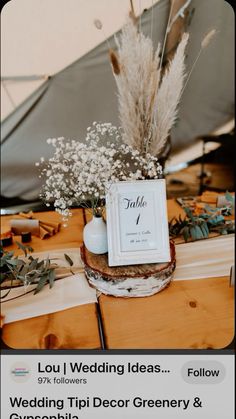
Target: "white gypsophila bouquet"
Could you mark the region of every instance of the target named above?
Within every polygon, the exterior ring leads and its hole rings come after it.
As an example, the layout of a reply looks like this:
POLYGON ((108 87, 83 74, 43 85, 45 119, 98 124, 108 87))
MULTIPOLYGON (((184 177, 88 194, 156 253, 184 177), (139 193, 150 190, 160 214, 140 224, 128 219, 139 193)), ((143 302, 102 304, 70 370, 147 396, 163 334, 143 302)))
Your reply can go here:
POLYGON ((70 208, 73 206, 84 206, 92 208, 93 215, 100 215, 105 204, 105 197, 111 183, 128 180, 151 179, 156 179, 162 177, 162 169, 157 159, 149 154, 142 156, 139 151, 132 149, 128 144, 123 144, 120 129, 114 126, 110 123, 98 123, 94 122, 92 126, 87 128, 87 134, 84 143, 73 140, 66 140, 62 137, 55 139, 48 139, 47 143, 51 145, 55 148, 54 154, 46 164, 43 157, 40 162, 35 164, 38 166, 43 166, 41 173, 41 177, 45 178, 45 183, 42 188, 41 197, 49 206, 52 201, 56 210, 66 218, 70 215, 70 208))

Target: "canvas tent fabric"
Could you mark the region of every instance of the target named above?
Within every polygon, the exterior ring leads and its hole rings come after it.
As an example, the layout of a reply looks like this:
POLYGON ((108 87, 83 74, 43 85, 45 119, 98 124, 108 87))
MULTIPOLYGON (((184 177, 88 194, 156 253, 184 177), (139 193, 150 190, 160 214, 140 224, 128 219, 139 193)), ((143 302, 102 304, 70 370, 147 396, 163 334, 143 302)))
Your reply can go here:
MULTIPOLYGON (((26 200, 33 200, 38 198, 42 180, 38 176, 38 171, 35 163, 43 156, 47 159, 53 151, 46 143, 47 138, 61 137, 77 139, 83 141, 85 137, 87 127, 94 121, 111 122, 119 126, 117 94, 115 83, 108 57, 107 43, 103 42, 93 50, 58 73, 52 76, 2 123, 2 175, 1 194, 6 197, 19 197, 26 200)), ((229 4, 223 0, 193 0, 190 7, 194 12, 189 28, 190 38, 187 54, 187 69, 191 68, 204 36, 209 29, 216 28, 218 34, 201 56, 181 100, 179 118, 171 133, 172 149, 174 151, 187 146, 198 137, 207 134, 224 124, 234 116, 234 15, 233 10, 229 4)), ((149 10, 142 14, 142 29, 145 34, 150 35, 151 17, 154 19, 153 23, 152 38, 155 46, 163 41, 169 10, 169 0, 160 0, 154 7, 153 11, 149 10)), ((108 41, 114 47, 114 37, 108 41)))

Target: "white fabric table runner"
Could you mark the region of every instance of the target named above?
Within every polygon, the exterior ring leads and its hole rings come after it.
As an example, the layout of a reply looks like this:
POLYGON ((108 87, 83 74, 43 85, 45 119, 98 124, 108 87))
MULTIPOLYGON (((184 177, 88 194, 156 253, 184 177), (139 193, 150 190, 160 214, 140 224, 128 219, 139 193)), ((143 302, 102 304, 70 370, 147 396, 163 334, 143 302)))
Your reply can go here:
POLYGON ((231 266, 234 265, 234 242, 235 238, 234 234, 224 236, 220 236, 216 238, 209 239, 188 243, 176 245, 176 269, 173 276, 173 280, 188 280, 205 278, 214 277, 229 276, 231 266))
MULTIPOLYGON (((2 303, 2 315, 5 316, 4 320, 4 324, 55 312, 82 305, 97 302, 96 290, 89 286, 84 274, 81 273, 67 278, 56 281, 52 289, 51 290, 47 284, 42 291, 35 295, 33 293, 27 294, 15 300, 2 303)), ((24 292, 22 287, 10 291, 9 298, 12 298, 24 292)))
MULTIPOLYGON (((96 290, 89 286, 88 282, 83 273, 79 273, 56 281, 50 290, 48 284, 37 294, 30 293, 11 301, 5 301, 24 293, 24 287, 18 287, 11 290, 11 291, 4 301, 1 306, 1 313, 4 317, 4 324, 55 312, 81 305, 97 302, 96 290)), ((34 252, 33 257, 45 258, 49 255, 49 258, 56 258, 56 262, 58 266, 68 268, 68 264, 65 259, 64 255, 65 253, 71 258, 74 263, 71 269, 82 266, 82 262, 80 256, 80 248, 70 248, 72 249, 55 250, 39 253, 34 252)), ((35 287, 34 285, 27 287, 26 292, 35 287)), ((3 294, 7 292, 4 290, 3 294)))
MULTIPOLYGON (((96 290, 90 287, 83 272, 57 281, 51 290, 48 285, 36 295, 28 294, 12 301, 7 301, 2 304, 2 315, 5 315, 4 324, 8 323, 34 317, 59 311, 80 305, 97 302, 96 290)), ((176 257, 177 261, 173 279, 176 280, 188 280, 204 278, 225 276, 229 275, 230 268, 234 263, 234 234, 228 236, 182 244, 176 246, 176 257)), ((49 256, 58 258, 57 263, 61 266, 67 266, 64 257, 64 253, 68 254, 74 262, 74 266, 83 266, 79 254, 79 249, 65 249, 48 252, 49 256)), ((24 288, 20 287, 12 290, 7 298, 8 299, 12 298, 24 292, 24 288)), ((43 253, 35 253, 34 256, 39 256, 47 257, 47 252, 43 253)))

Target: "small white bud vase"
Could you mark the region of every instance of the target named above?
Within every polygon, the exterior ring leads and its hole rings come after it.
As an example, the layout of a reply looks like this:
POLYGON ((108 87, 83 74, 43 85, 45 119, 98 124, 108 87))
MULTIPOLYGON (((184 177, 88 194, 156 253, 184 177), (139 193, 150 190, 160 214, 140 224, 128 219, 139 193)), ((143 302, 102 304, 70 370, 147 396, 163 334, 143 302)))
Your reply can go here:
POLYGON ((86 247, 89 251, 95 254, 103 254, 108 252, 107 231, 107 227, 102 217, 99 217, 93 216, 92 220, 85 225, 83 232, 83 240, 86 247))

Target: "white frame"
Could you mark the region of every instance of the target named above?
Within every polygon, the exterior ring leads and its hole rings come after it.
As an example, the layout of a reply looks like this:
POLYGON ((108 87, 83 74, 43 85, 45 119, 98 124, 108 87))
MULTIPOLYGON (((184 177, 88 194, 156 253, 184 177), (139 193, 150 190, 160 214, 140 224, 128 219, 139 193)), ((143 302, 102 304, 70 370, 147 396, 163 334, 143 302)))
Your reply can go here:
POLYGON ((167 262, 171 260, 170 253, 168 222, 167 211, 166 186, 164 179, 156 180, 121 181, 111 185, 106 197, 106 214, 107 224, 108 246, 108 262, 109 266, 135 265, 135 264, 152 263, 167 262), (154 226, 153 234, 156 239, 151 249, 139 250, 122 250, 121 245, 121 232, 120 219, 121 207, 120 200, 121 195, 132 193, 145 194, 147 191, 149 194, 149 203, 151 195, 154 201, 149 204, 149 212, 151 205, 151 210, 155 215, 155 220, 151 222, 154 226))

